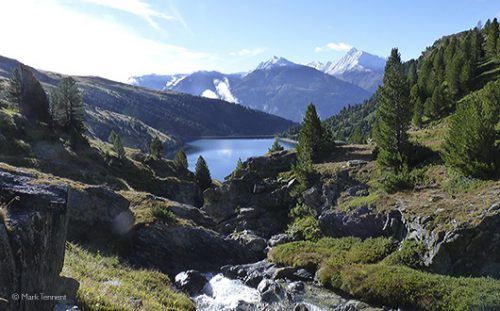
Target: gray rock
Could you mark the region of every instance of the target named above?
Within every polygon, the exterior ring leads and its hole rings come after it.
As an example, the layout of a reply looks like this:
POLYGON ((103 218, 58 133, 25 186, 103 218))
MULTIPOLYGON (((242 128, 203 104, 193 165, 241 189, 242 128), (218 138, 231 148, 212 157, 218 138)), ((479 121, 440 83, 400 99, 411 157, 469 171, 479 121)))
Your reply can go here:
POLYGON ((351 160, 347 161, 347 166, 350 167, 359 167, 367 164, 368 162, 364 160, 351 160))
POLYGON ((63 265, 68 220, 67 199, 67 188, 63 186, 44 184, 39 183, 34 176, 24 172, 12 173, 0 170, 0 202, 9 204, 3 210, 0 216, 0 279, 0 310, 15 310, 40 311, 53 310, 56 301, 46 301, 34 303, 26 299, 10 300, 13 293, 24 294, 35 294, 39 293, 58 294, 61 282, 59 275, 63 265))
POLYGON ((175 276, 175 281, 174 285, 179 289, 187 293, 191 296, 194 296, 200 293, 207 282, 206 277, 202 275, 199 271, 193 270, 189 270, 187 271, 181 272, 175 276))
POLYGON ((268 241, 268 245, 271 247, 277 246, 278 245, 287 243, 291 241, 291 240, 288 234, 284 233, 280 233, 282 234, 273 235, 268 241))
POLYGON ((253 231, 249 230, 242 230, 244 231, 234 233, 229 236, 229 238, 233 239, 239 242, 243 245, 252 253, 254 257, 258 259, 262 259, 265 255, 265 250, 267 246, 267 241, 264 239, 256 235, 253 231))
POLYGON ((261 294, 261 296, 262 300, 268 303, 275 303, 283 300, 289 297, 287 295, 286 293, 282 287, 277 283, 271 280, 267 279, 263 279, 259 284, 257 288, 257 289, 261 294))
POLYGON ((134 264, 139 266, 156 268, 172 276, 182 271, 193 269, 201 271, 214 271, 227 264, 239 264, 255 260, 252 253, 247 248, 237 241, 228 238, 214 231, 199 227, 179 226, 175 226, 159 223, 155 223, 147 226, 139 226, 135 231, 128 252, 130 261, 134 264))
POLYGON ((304 282, 300 281, 294 281, 296 282, 292 282, 287 285, 287 290, 293 293, 300 293, 304 292, 305 288, 305 286, 304 282))
POLYGON ((72 188, 68 200, 70 223, 68 230, 68 239, 72 240, 81 241, 93 240, 95 238, 112 235, 119 236, 129 233, 132 228, 134 221, 133 213, 129 209, 129 201, 119 194, 106 187, 100 186, 89 186, 84 188, 72 188))
POLYGON ((309 311, 309 308, 303 303, 297 303, 294 308, 293 311, 309 311))

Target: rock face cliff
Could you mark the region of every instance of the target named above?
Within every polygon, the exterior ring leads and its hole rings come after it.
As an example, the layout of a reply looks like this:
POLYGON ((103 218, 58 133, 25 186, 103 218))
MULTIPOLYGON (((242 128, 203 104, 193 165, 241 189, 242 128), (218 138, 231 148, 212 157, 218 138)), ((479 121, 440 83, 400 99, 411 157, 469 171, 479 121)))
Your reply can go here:
POLYGON ((23 172, 8 172, 0 169, 0 201, 4 204, 0 221, 0 310, 52 310, 54 305, 61 297, 53 297, 65 294, 60 292, 59 285, 62 280, 59 275, 63 265, 68 220, 67 205, 67 191, 65 187, 51 185, 37 184, 30 174, 23 172))

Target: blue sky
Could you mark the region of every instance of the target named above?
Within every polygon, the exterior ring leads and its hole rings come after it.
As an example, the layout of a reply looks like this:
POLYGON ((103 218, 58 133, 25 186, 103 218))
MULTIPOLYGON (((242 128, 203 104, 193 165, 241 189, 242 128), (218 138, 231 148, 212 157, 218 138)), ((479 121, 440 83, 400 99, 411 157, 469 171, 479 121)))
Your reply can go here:
POLYGON ((398 1, 394 0, 323 1, 289 0, 53 0, 1 0, 0 5, 0 27, 3 39, 0 44, 0 54, 18 59, 35 67, 69 74, 96 75, 123 81, 130 76, 154 72, 160 74, 186 72, 197 70, 217 70, 225 72, 237 72, 250 70, 260 62, 275 55, 300 63, 316 60, 324 61, 339 59, 351 46, 385 57, 392 47, 399 47, 404 59, 418 57, 421 51, 439 37, 473 27, 480 20, 500 16, 500 1, 494 0, 398 1), (18 20, 29 20, 25 24, 18 20))

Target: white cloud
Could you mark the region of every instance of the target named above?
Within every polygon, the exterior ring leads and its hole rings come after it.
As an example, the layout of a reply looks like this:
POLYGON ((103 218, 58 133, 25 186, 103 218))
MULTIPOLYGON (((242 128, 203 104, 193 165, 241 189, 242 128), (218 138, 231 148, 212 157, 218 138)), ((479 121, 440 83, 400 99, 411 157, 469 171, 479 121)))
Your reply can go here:
POLYGON ((124 82, 130 76, 154 72, 168 74, 213 68, 219 59, 216 55, 190 50, 182 47, 144 38, 133 30, 115 21, 78 12, 53 0, 1 0, 0 5, 0 28, 9 31, 2 31, 2 42, 0 46, 0 55, 15 58, 27 64, 37 68, 75 75, 96 75, 124 82))
MULTIPOLYGON (((152 27, 159 30, 160 28, 156 21, 153 19, 156 18, 161 19, 169 21, 176 20, 176 17, 169 15, 163 13, 152 9, 149 4, 141 0, 81 0, 82 2, 89 3, 125 12, 141 17, 147 21, 152 27)), ((182 20, 183 24, 185 22, 182 20)))
POLYGON ((315 48, 315 52, 317 52, 317 53, 331 50, 336 51, 342 51, 344 52, 349 50, 353 47, 351 45, 342 42, 338 43, 330 42, 332 43, 329 43, 324 46, 315 48))
POLYGON ((229 55, 234 56, 246 57, 247 56, 255 56, 263 53, 268 49, 266 48, 254 48, 252 49, 244 48, 240 50, 235 52, 230 52, 229 55))

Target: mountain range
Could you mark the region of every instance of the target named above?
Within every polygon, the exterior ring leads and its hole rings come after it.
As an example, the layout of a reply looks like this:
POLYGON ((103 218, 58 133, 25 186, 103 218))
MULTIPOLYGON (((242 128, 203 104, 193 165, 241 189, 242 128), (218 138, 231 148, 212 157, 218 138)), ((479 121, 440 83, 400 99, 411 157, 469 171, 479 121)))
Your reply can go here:
POLYGON ((131 77, 127 83, 157 90, 171 90, 204 97, 221 99, 280 116, 284 118, 298 122, 302 120, 306 107, 310 102, 314 103, 321 118, 326 118, 337 113, 345 106, 357 104, 370 97, 382 82, 385 59, 353 48, 337 62, 314 62, 304 65, 294 63, 282 57, 275 56, 268 60, 260 63, 254 70, 244 73, 226 74, 215 71, 200 71, 189 74, 161 75, 155 74, 131 77))
MULTIPOLYGON (((126 146, 134 147, 148 150, 148 144, 153 136, 158 136, 169 146, 174 147, 190 139, 205 136, 241 136, 272 135, 284 130, 294 124, 288 120, 221 100, 202 97, 170 91, 157 91, 92 76, 78 76, 74 77, 83 93, 85 106, 87 114, 86 124, 90 135, 106 141, 112 129, 121 136, 126 146)), ((34 74, 48 93, 58 84, 63 75, 56 73, 32 69, 34 74)), ((0 56, 0 78, 9 78, 13 69, 20 63, 16 60, 0 56)))

